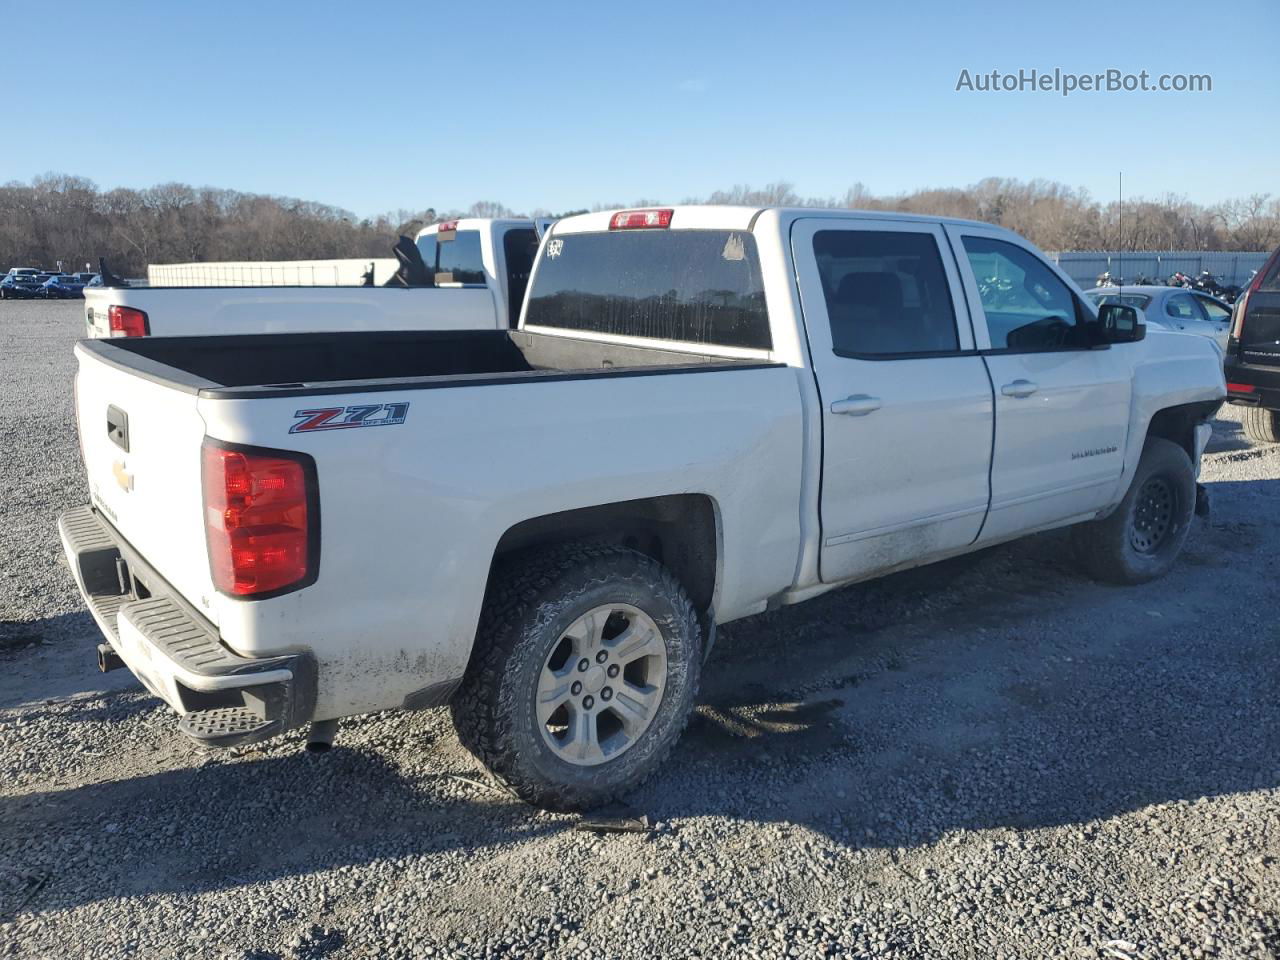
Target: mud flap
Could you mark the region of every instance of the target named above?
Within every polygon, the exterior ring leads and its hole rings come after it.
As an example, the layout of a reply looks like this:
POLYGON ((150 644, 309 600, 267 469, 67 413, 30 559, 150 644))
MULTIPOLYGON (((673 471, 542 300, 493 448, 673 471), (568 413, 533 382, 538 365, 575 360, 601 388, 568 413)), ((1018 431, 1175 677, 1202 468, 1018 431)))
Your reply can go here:
POLYGON ((1211 509, 1210 496, 1208 490, 1203 484, 1197 483, 1196 488, 1195 512, 1196 516, 1207 519, 1210 515, 1211 509))

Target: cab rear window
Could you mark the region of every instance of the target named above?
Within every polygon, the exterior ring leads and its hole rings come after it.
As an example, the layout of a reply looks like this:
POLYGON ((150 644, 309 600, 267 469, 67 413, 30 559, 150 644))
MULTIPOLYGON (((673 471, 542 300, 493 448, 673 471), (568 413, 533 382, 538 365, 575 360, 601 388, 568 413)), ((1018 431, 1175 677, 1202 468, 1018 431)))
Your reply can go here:
POLYGON ((427 270, 433 277, 436 284, 484 285, 486 281, 483 263, 481 240, 479 230, 459 230, 445 235, 448 239, 440 240, 438 234, 426 234, 418 239, 417 245, 427 270))
POLYGON ((525 324, 609 334, 743 348, 770 349, 772 344, 756 245, 751 233, 741 231, 695 230, 641 230, 553 236, 544 243, 534 274, 525 317, 525 324))

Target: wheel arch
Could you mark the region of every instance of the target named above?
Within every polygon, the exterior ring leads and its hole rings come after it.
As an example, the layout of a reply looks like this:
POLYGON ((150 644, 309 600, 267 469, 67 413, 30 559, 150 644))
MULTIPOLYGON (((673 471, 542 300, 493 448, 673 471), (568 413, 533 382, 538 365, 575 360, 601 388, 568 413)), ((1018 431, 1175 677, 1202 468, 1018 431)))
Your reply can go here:
POLYGON ((629 547, 666 565, 683 585, 707 629, 714 623, 714 610, 722 578, 722 530, 719 506, 711 496, 701 493, 686 493, 615 502, 557 512, 523 520, 506 530, 495 547, 490 566, 490 578, 501 561, 520 551, 572 542, 587 542, 629 547))
POLYGON ((1219 400, 1202 400, 1165 407, 1154 412, 1148 424, 1144 440, 1151 437, 1161 437, 1177 444, 1186 452, 1194 465, 1197 460, 1198 453, 1195 440, 1195 426, 1213 417, 1223 402, 1219 400))

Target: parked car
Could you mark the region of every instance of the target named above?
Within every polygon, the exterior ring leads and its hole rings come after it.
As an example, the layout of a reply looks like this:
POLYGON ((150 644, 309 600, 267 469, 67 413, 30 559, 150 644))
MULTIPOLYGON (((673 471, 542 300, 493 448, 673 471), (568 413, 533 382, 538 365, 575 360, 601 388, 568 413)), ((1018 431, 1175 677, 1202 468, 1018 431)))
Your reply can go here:
POLYGON ((1280 249, 1277 249, 1262 268, 1254 275, 1247 289, 1236 302, 1225 360, 1228 400, 1242 406, 1244 432, 1255 442, 1280 443, 1280 249))
POLYGON ((123 287, 109 284, 85 287, 86 328, 90 337, 118 337, 360 330, 427 329, 497 329, 515 326, 538 241, 533 220, 521 219, 500 220, 469 218, 430 225, 418 234, 416 244, 405 241, 399 252, 415 261, 408 270, 402 268, 404 283, 391 286, 319 286, 123 287))
POLYGON ((29 299, 37 295, 42 281, 38 281, 39 271, 34 268, 12 268, 0 280, 0 299, 29 299))
POLYGON ((1138 290, 1133 287, 1097 287, 1084 292, 1097 306, 1106 303, 1123 303, 1142 310, 1147 323, 1169 330, 1195 334, 1213 339, 1225 351, 1227 346, 1232 308, 1225 303, 1207 294, 1181 287, 1157 286, 1147 285, 1138 290))
POLYGON ((90 286, 94 281, 99 279, 99 274, 92 272, 78 272, 71 275, 83 286, 90 286))
POLYGON ((517 330, 438 330, 82 340, 77 346, 77 413, 92 501, 59 519, 70 568, 108 642, 98 649, 102 667, 126 666, 181 715, 181 730, 209 746, 249 742, 310 724, 317 745, 331 740, 337 718, 387 708, 450 705, 462 741, 525 800, 557 808, 588 807, 632 786, 661 765, 687 721, 717 624, 802 601, 837 587, 1068 524, 1091 574, 1114 583, 1147 582, 1174 564, 1199 504, 1195 471, 1225 393, 1220 353, 1202 338, 1152 332, 1122 303, 1093 308, 1067 276, 1021 236, 983 223, 877 212, 695 206, 586 214, 559 221, 542 241, 517 330), (1003 279, 980 295, 978 277, 1003 279))
POLYGON ((46 299, 66 299, 79 298, 83 297, 84 284, 74 275, 61 274, 52 276, 40 286, 40 296, 46 299))

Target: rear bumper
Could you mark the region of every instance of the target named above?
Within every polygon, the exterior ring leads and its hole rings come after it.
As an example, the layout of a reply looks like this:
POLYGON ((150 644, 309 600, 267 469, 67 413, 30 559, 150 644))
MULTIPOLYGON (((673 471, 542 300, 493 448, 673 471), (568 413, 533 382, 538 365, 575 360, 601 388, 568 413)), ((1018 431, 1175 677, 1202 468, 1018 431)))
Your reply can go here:
POLYGON ((1263 366, 1243 363, 1228 354, 1224 368, 1224 372, 1228 387, 1228 402, 1257 406, 1280 411, 1280 367, 1263 366))
POLYGON ((143 685, 183 716, 182 730, 210 746, 225 746, 265 739, 309 723, 315 707, 316 673, 313 657, 304 653, 256 659, 239 656, 220 642, 215 627, 184 602, 93 507, 83 506, 66 512, 59 517, 59 532, 69 566, 90 611, 110 645, 143 685))

